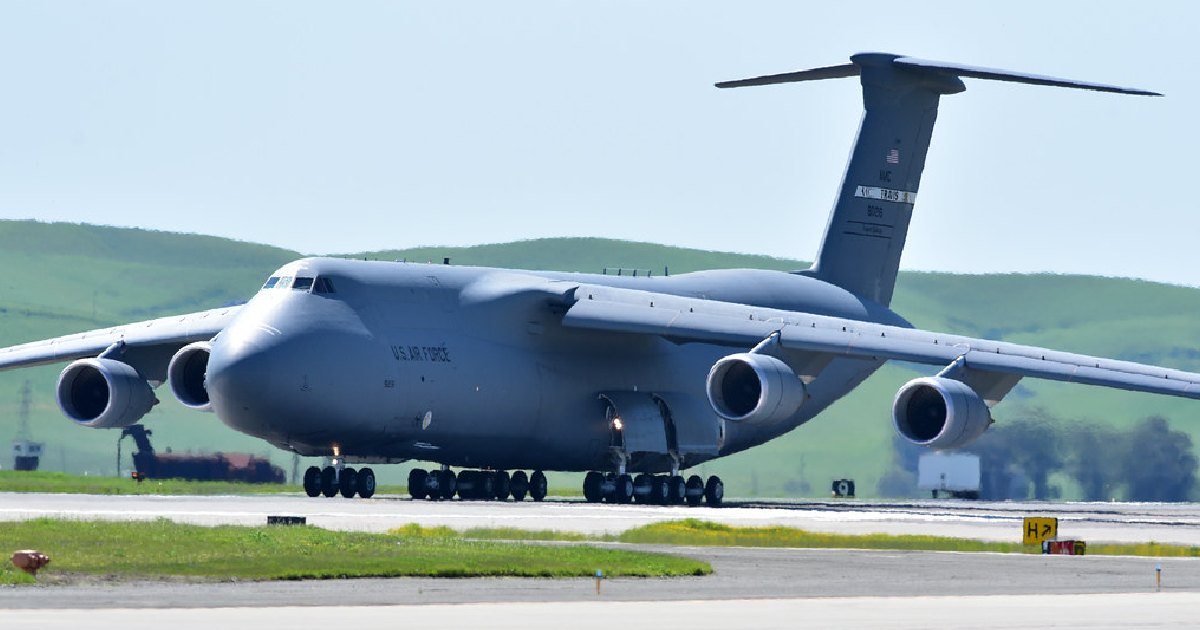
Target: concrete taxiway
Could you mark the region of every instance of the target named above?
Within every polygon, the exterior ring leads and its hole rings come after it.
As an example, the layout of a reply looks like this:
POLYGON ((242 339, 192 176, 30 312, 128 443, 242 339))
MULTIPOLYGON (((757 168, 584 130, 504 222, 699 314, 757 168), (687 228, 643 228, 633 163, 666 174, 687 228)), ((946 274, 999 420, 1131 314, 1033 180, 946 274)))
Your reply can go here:
POLYGON ((332 499, 282 495, 217 497, 115 496, 0 493, 0 521, 47 516, 74 518, 149 519, 161 517, 198 524, 262 524, 272 514, 305 516, 310 524, 331 529, 383 531, 409 523, 444 525, 459 529, 475 527, 508 527, 599 533, 614 533, 649 523, 690 517, 741 526, 780 525, 831 533, 921 534, 1000 541, 1019 541, 1023 516, 1053 516, 1059 518, 1059 536, 1095 542, 1155 542, 1200 546, 1200 504, 1083 503, 1031 503, 948 501, 888 502, 869 501, 735 502, 724 508, 589 504, 578 501, 557 501, 510 503, 448 501, 433 502, 386 496, 369 500, 332 499))

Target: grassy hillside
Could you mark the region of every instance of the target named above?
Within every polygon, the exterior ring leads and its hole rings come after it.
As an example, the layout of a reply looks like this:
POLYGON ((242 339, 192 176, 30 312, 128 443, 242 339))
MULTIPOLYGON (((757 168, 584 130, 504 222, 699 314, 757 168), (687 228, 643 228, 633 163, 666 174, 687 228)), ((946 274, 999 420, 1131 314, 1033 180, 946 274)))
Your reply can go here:
MULTIPOLYGON (((0 346, 144 318, 208 308, 249 297, 271 270, 301 254, 270 247, 202 236, 89 226, 0 221, 0 260, 7 272, 0 282, 0 346)), ((903 273, 893 307, 919 327, 1141 361, 1200 371, 1200 290, 1125 279, 1048 275, 965 275, 903 273)), ((890 463, 890 401, 896 389, 908 379, 934 371, 920 366, 890 365, 811 424, 753 451, 706 465, 705 474, 722 474, 732 496, 822 496, 833 478, 854 477, 861 494, 869 494, 890 463)), ((598 272, 605 267, 637 268, 676 274, 698 269, 748 267, 788 270, 807 267, 800 261, 597 239, 576 238, 537 240, 462 248, 426 248, 364 253, 359 257, 438 261, 449 255, 456 264, 598 272)), ((27 377, 34 388, 33 435, 48 444, 44 465, 49 469, 110 475, 115 469, 115 433, 76 427, 59 415, 52 392, 59 366, 0 373, 0 442, 16 434, 17 390, 27 377)), ((1162 414, 1200 443, 1200 405, 1179 399, 1025 380, 994 412, 1000 422, 1017 418, 1038 407, 1065 418, 1083 418, 1124 427, 1147 415, 1162 414)), ((157 446, 185 450, 241 450, 267 454, 289 470, 291 455, 225 428, 214 415, 186 411, 160 389, 163 402, 146 420, 157 446)), ((385 481, 400 481, 403 467, 381 467, 385 481)), ((579 483, 576 474, 551 478, 571 487, 579 483)))

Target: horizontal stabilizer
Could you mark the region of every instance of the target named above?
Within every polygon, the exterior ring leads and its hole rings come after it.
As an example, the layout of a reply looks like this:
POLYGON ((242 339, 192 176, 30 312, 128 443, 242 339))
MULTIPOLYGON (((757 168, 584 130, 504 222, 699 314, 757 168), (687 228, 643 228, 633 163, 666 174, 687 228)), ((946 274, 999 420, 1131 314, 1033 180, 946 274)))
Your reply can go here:
POLYGON ((1082 89, 1095 91, 1148 96, 1164 96, 1160 93, 1134 88, 1094 83, 988 68, 977 67, 945 62, 919 59, 908 57, 899 57, 892 62, 897 66, 963 77, 1050 86, 1082 89))
POLYGON ((1080 89, 1104 92, 1162 97, 1161 93, 1140 89, 1080 81, 988 68, 879 53, 861 53, 850 57, 853 63, 723 82, 714 84, 719 88, 744 87, 850 77, 860 75, 861 59, 868 58, 891 57, 891 66, 922 74, 932 74, 1080 89))

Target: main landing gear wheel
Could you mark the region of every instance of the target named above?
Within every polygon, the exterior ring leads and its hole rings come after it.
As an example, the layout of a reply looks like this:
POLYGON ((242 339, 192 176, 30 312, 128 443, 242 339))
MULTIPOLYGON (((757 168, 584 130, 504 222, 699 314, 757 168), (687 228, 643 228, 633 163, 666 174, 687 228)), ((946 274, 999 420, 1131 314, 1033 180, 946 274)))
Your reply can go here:
POLYGON ((710 476, 705 486, 704 498, 709 507, 718 507, 722 504, 724 491, 723 483, 718 476, 710 476))
POLYGON ((651 478, 651 490, 647 498, 649 504, 665 505, 668 501, 667 479, 656 475, 651 478))
POLYGON ((704 498, 705 487, 703 479, 697 475, 691 475, 686 482, 685 492, 686 500, 688 505, 694 507, 700 505, 704 498))
POLYGON ((331 498, 337 494, 339 490, 337 478, 337 472, 335 468, 331 466, 327 466, 321 471, 320 484, 321 492, 326 498, 331 498))
POLYGON ((310 466, 305 472, 303 479, 303 487, 308 497, 316 497, 321 495, 321 468, 314 466, 310 466))
POLYGON ((672 475, 666 481, 666 486, 667 492, 666 503, 672 505, 683 504, 686 494, 686 484, 683 477, 678 475, 672 475))
POLYGON ((529 489, 529 479, 524 471, 515 471, 511 477, 510 484, 511 494, 514 500, 518 502, 523 501, 529 489))
POLYGON ((427 489, 427 478, 428 474, 424 469, 415 468, 410 471, 408 478, 408 489, 410 496, 414 499, 423 499, 430 495, 427 489))
POLYGON ((452 471, 448 470, 437 470, 439 488, 437 497, 446 500, 452 499, 456 491, 456 476, 452 471))
POLYGON ((547 496, 548 490, 548 482, 546 476, 542 471, 539 470, 534 472, 529 481, 529 492, 530 496, 534 502, 541 502, 547 496))
POLYGON ((590 503, 600 503, 604 497, 602 485, 604 477, 601 473, 594 471, 586 473, 583 484, 583 493, 586 501, 590 503))
POLYGON ((370 498, 374 495, 376 488, 376 481, 374 471, 370 468, 364 468, 357 472, 357 488, 358 494, 361 498, 366 499, 370 498))
POLYGON ((511 493, 511 480, 508 471, 496 471, 495 475, 494 490, 493 497, 499 501, 507 501, 511 493))

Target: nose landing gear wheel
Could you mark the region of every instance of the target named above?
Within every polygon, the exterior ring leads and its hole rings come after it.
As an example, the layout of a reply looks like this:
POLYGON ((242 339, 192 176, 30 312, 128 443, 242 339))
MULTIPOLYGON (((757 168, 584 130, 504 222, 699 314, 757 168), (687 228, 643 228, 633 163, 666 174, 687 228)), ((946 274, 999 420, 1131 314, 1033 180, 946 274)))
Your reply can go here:
POLYGON ((334 467, 328 466, 321 471, 320 484, 321 492, 326 498, 331 498, 337 494, 339 489, 337 481, 337 473, 334 467))
POLYGON ((308 497, 318 497, 321 493, 321 469, 315 466, 311 466, 305 470, 303 481, 303 487, 308 497))
POLYGON ((603 490, 602 488, 603 476, 600 472, 592 471, 586 474, 583 484, 583 493, 586 501, 590 503, 600 503, 603 499, 603 490))
POLYGON ((341 473, 339 481, 339 488, 341 495, 345 498, 353 498, 357 491, 357 472, 352 468, 344 468, 341 473))
POLYGON ((371 498, 375 492, 376 488, 376 481, 374 471, 370 468, 362 468, 357 475, 357 486, 358 494, 361 498, 366 499, 371 498))
POLYGON ((626 473, 616 478, 616 486, 614 490, 613 499, 613 503, 626 504, 632 502, 634 483, 632 477, 626 473))

